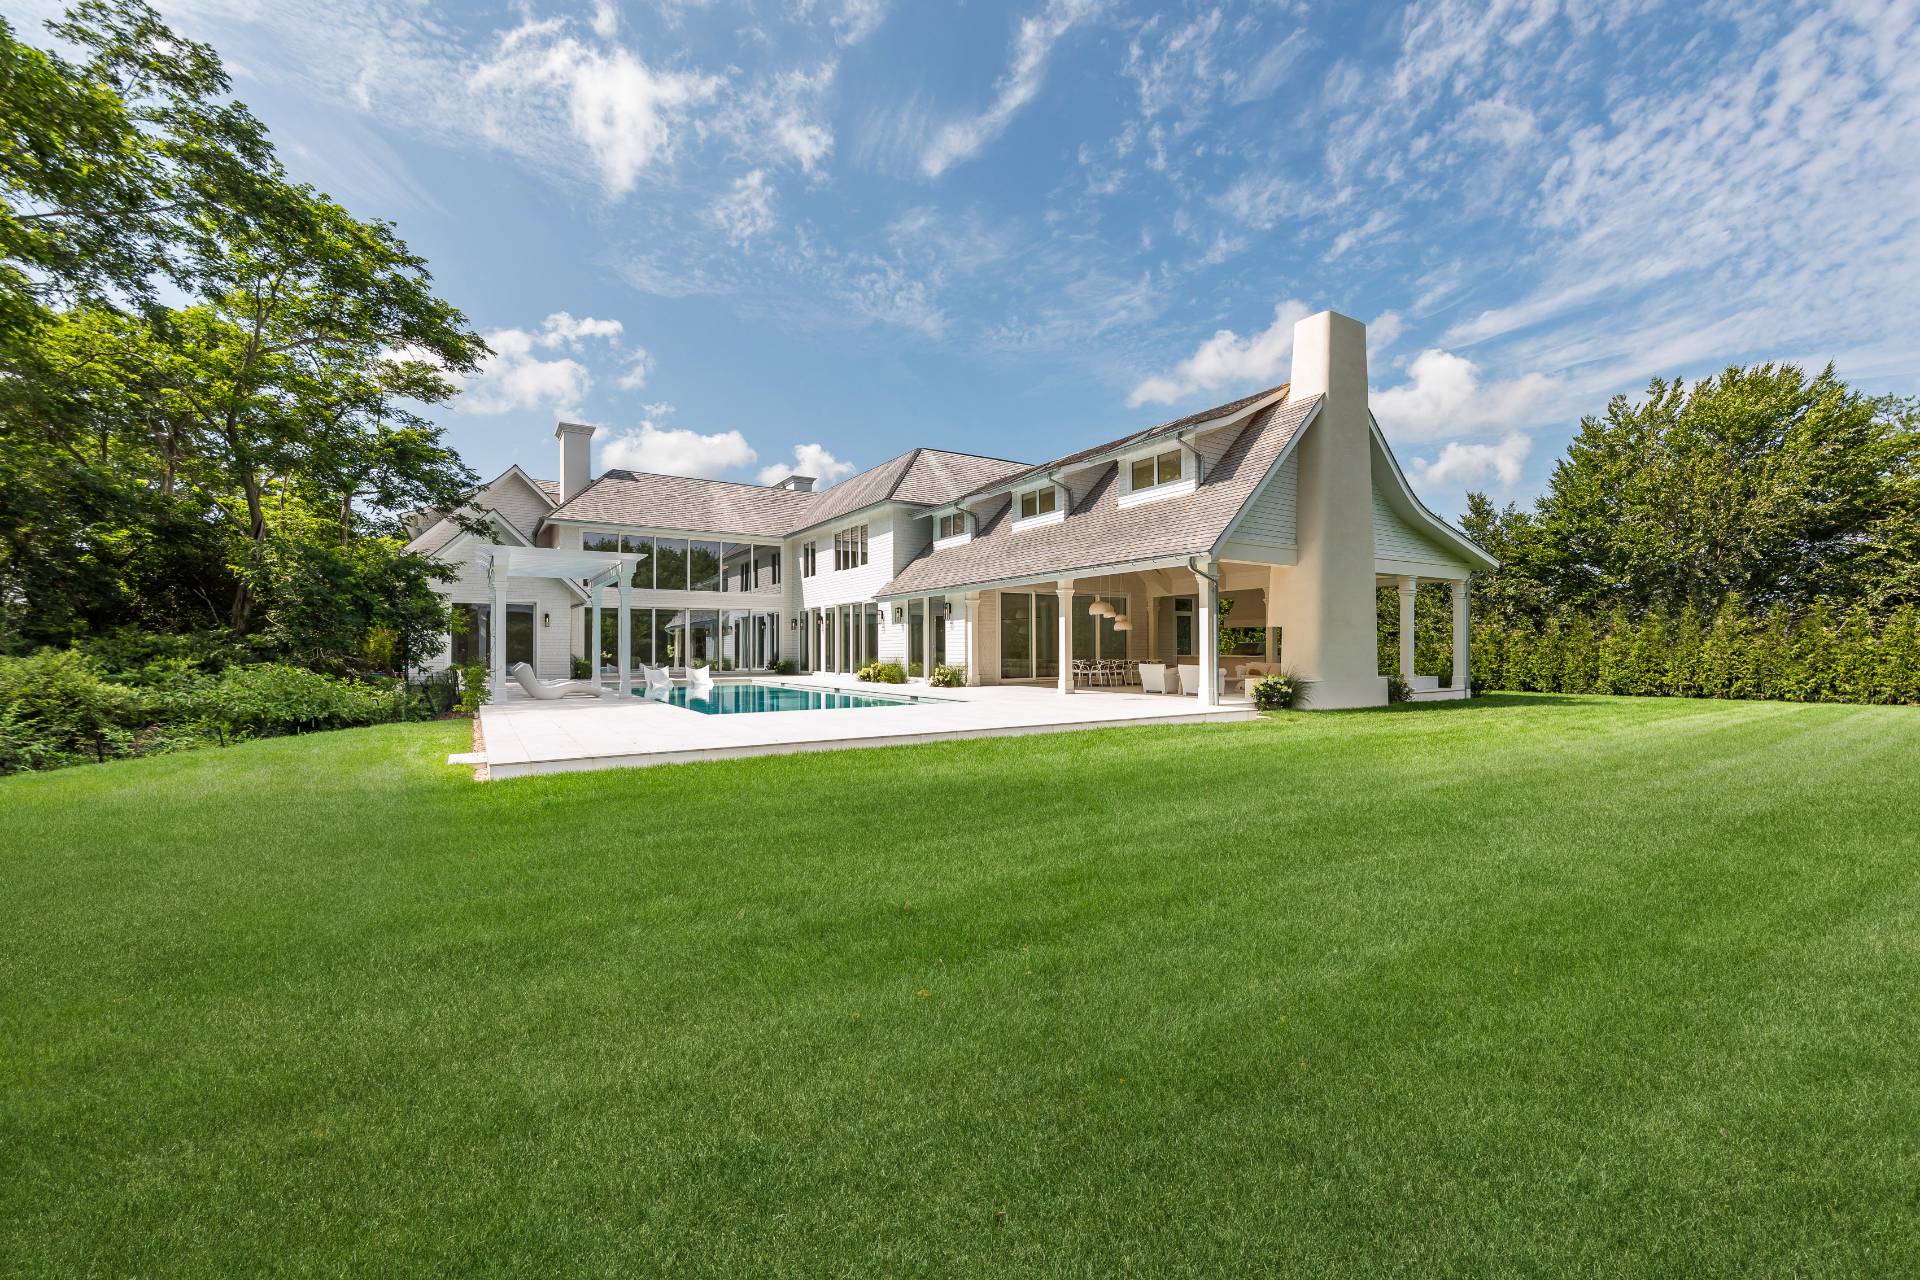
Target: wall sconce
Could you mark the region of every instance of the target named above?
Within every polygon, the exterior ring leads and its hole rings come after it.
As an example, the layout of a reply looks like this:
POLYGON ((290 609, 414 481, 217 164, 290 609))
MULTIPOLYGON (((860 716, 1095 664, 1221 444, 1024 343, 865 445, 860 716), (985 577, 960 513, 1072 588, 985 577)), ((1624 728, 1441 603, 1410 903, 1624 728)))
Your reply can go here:
POLYGON ((789 627, 790 631, 797 631, 799 621, 797 617, 790 618, 789 627))
POLYGON ((893 611, 893 620, 896 624, 904 621, 904 606, 896 605, 893 611))
POLYGON ((551 627, 551 616, 549 612, 542 612, 542 629, 551 627))

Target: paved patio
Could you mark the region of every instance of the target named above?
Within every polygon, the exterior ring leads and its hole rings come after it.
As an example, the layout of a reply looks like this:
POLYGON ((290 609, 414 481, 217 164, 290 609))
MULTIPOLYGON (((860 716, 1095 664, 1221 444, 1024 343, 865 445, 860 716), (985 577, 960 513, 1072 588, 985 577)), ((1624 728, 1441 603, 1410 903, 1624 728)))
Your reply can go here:
POLYGON ((1134 690, 1089 690, 1062 697, 1055 688, 1011 685, 931 690, 922 685, 866 685, 843 676, 770 677, 781 684, 939 699, 903 706, 712 715, 638 698, 535 700, 511 686, 505 698, 482 707, 476 751, 450 757, 449 763, 475 765, 477 778, 493 779, 572 771, 679 763, 701 760, 881 746, 1141 724, 1223 723, 1251 719, 1256 714, 1244 698, 1203 710, 1193 698, 1147 694, 1134 690))

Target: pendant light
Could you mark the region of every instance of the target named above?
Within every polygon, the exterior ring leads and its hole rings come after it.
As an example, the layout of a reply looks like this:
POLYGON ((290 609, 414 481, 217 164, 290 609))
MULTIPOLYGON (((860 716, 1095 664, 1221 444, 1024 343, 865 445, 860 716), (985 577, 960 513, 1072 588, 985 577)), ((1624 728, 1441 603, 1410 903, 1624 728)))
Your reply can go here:
MULTIPOLYGON (((1104 593, 1098 593, 1089 608, 1089 616, 1108 618, 1115 616, 1115 611, 1105 598, 1104 593)), ((1103 586, 1107 583, 1104 575, 1100 581, 1103 586)))

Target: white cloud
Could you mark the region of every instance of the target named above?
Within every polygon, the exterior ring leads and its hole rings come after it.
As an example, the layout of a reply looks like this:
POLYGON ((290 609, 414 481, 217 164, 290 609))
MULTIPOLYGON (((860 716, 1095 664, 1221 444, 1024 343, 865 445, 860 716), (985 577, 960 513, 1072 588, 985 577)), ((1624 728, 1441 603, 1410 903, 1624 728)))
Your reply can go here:
POLYGON ((483 361, 478 373, 465 381, 465 393, 456 404, 464 411, 492 415, 517 410, 545 410, 561 417, 576 416, 594 381, 586 365, 570 356, 548 359, 538 353, 564 347, 577 354, 589 339, 615 344, 625 328, 618 320, 576 317, 563 310, 548 315, 537 332, 515 327, 495 330, 483 335, 494 353, 483 361))
POLYGON ((1414 458, 1410 470, 1411 476, 1416 484, 1458 489, 1482 481, 1489 475, 1496 476, 1503 491, 1510 491, 1520 482, 1524 463, 1531 452, 1532 440, 1524 433, 1512 432, 1497 443, 1471 443, 1455 441, 1446 444, 1437 459, 1414 458))
POLYGON ((921 155, 921 169, 929 177, 937 177, 951 167, 974 157, 1007 128, 1014 116, 1037 95, 1043 83, 1047 61, 1055 44, 1074 26, 1098 13, 1104 0, 1048 0, 1042 12, 1022 20, 1016 32, 1010 66, 998 82, 995 100, 982 114, 950 122, 938 129, 921 155))
POLYGON ((726 233, 729 240, 736 245, 745 245, 755 237, 771 231, 777 225, 773 210, 774 193, 764 170, 756 169, 736 180, 730 192, 715 202, 710 209, 711 220, 726 233))
POLYGON ((1518 147, 1535 139, 1539 132, 1534 112, 1513 103, 1502 96, 1475 101, 1455 117, 1454 131, 1462 140, 1494 143, 1507 148, 1518 147))
POLYGON ((608 194, 617 197, 630 191, 643 170, 671 155, 677 132, 692 108, 712 98, 724 83, 718 76, 652 68, 625 48, 593 48, 566 33, 564 20, 528 21, 502 36, 493 54, 468 76, 468 86, 479 102, 483 132, 496 143, 523 152, 542 150, 561 117, 565 133, 586 149, 608 194))
POLYGON ((604 39, 612 39, 619 29, 619 12, 613 0, 594 0, 591 24, 594 33, 604 39))
POLYGON ((569 312, 561 311, 546 316, 539 339, 540 345, 551 348, 564 344, 577 348, 585 338, 615 339, 623 333, 624 328, 620 320, 585 318, 575 319, 569 312))
POLYGON ((816 488, 824 489, 852 474, 856 469, 855 464, 837 459, 823 446, 817 443, 796 444, 793 449, 794 461, 792 465, 777 463, 764 467, 758 472, 757 479, 762 485, 771 485, 791 475, 812 476, 816 481, 816 488))
POLYGON ((1532 424, 1543 412, 1559 384, 1547 375, 1532 372, 1511 379, 1489 382, 1482 379, 1479 366, 1467 358, 1437 348, 1423 351, 1408 367, 1409 381, 1397 387, 1370 392, 1370 404, 1383 429, 1396 439, 1430 439, 1437 435, 1484 429, 1498 429, 1532 424))
POLYGON ((835 137, 822 112, 837 75, 838 63, 830 58, 810 71, 794 69, 752 79, 715 114, 714 129, 743 153, 773 162, 795 164, 804 174, 819 177, 819 167, 834 149, 835 137))
POLYGON ((1404 320, 1397 311, 1390 310, 1380 313, 1368 326, 1368 349, 1370 357, 1391 347, 1397 340, 1404 330, 1404 320))
POLYGON ((1243 338, 1230 329, 1220 329, 1177 366, 1171 374, 1148 377, 1137 384, 1129 395, 1128 404, 1168 403, 1199 392, 1230 388, 1245 391, 1273 383, 1286 373, 1294 325, 1310 313, 1305 303, 1290 299, 1275 306, 1273 323, 1266 329, 1243 338))
POLYGON ((635 391, 643 388, 653 369, 653 362, 648 352, 643 348, 636 348, 627 356, 625 369, 615 384, 622 390, 635 391))
POLYGON ((638 427, 608 437, 600 448, 602 469, 624 469, 675 475, 713 477, 753 464, 759 456, 737 429, 705 435, 686 428, 665 427, 648 417, 638 427))
POLYGON ((844 0, 839 13, 830 22, 838 42, 843 45, 856 45, 867 39, 883 22, 889 9, 889 0, 844 0))

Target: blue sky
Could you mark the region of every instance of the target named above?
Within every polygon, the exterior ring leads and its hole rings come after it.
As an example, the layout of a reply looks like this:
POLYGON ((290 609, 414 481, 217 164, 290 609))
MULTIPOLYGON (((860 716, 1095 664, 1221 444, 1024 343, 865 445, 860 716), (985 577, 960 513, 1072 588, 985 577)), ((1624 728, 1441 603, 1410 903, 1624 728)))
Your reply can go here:
MULTIPOLYGON (((1147 5, 1095 0, 1019 0, 1013 4, 832 0, 427 4, 398 0, 160 0, 178 27, 217 46, 294 171, 363 213, 392 219, 499 354, 443 421, 471 464, 489 476, 513 461, 552 475, 556 416, 601 423, 601 463, 750 479, 802 466, 830 481, 917 443, 1036 460, 1285 379, 1292 319, 1331 306, 1371 325, 1375 411, 1426 499, 1452 515, 1472 488, 1523 501, 1538 492, 1578 418, 1656 374, 1696 376, 1740 360, 1828 361, 1871 390, 1920 388, 1920 3, 1504 3, 1147 5)), ((24 32, 54 6, 0 0, 24 32)))

